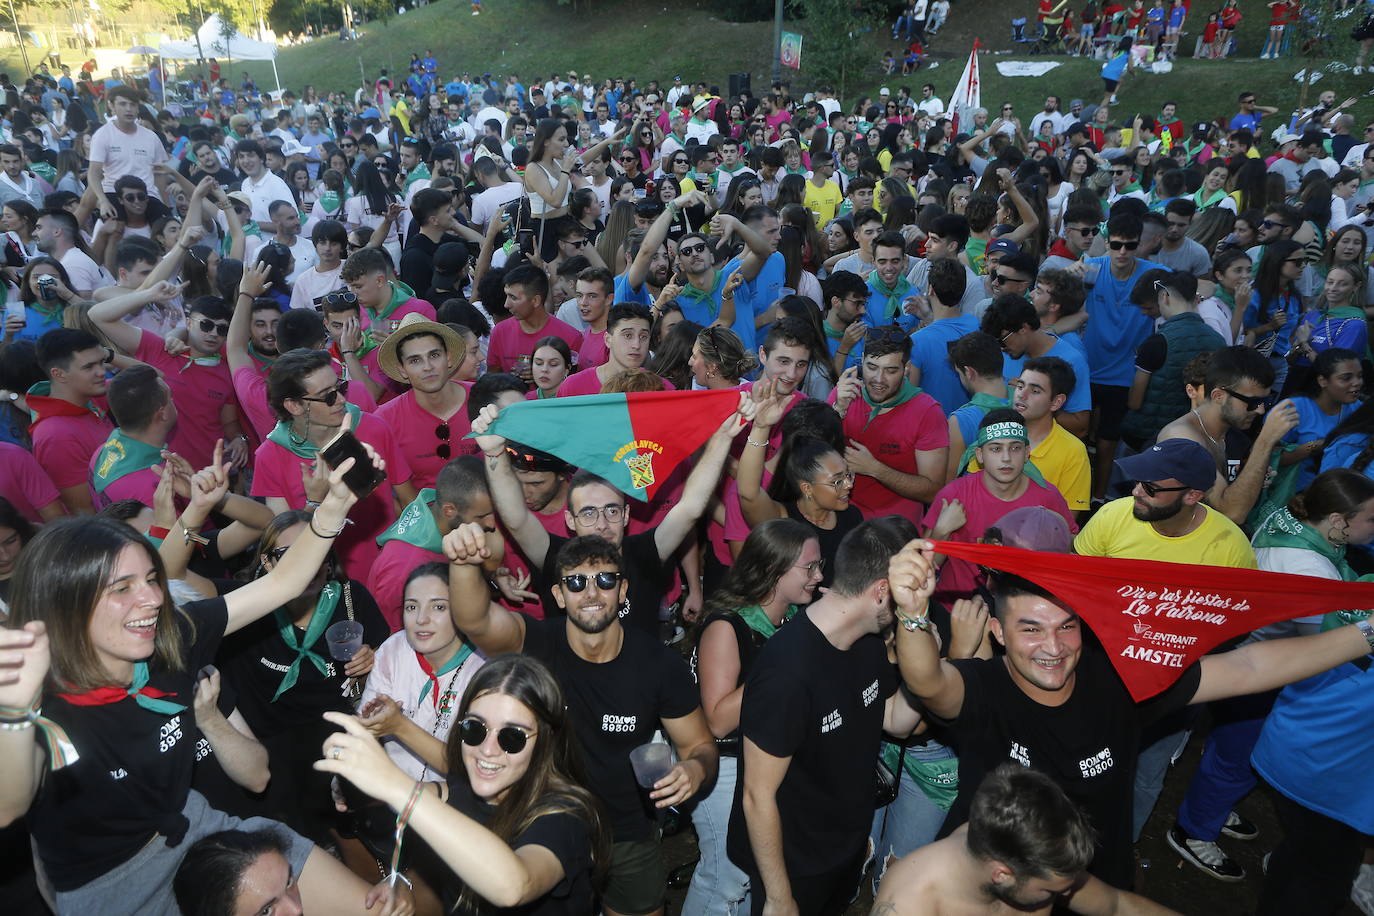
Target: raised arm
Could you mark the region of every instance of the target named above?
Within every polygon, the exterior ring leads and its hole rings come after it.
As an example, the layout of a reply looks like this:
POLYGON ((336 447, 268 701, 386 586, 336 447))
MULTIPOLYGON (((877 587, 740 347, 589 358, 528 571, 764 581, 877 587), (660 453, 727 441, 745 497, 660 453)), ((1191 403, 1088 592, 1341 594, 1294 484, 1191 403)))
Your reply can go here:
POLYGON ((251 338, 251 319, 253 299, 265 290, 271 267, 262 264, 244 265, 244 267, 225 344, 224 352, 230 366, 231 373, 243 368, 253 368, 253 363, 248 351, 251 338))
POLYGON ((548 532, 525 504, 522 488, 510 465, 504 437, 486 432, 500 413, 496 405, 487 405, 472 423, 477 445, 483 454, 489 488, 495 509, 507 531, 536 568, 542 568, 550 545, 548 532))
POLYGON ((1353 624, 1310 635, 1252 643, 1230 651, 1204 657, 1200 662, 1201 674, 1198 690, 1190 702, 1196 704, 1213 700, 1258 693, 1284 686, 1370 654, 1374 646, 1367 640, 1362 627, 1353 624))
POLYGON ((786 517, 786 508, 772 499, 761 485, 772 428, 780 421, 789 400, 787 396, 773 394, 771 382, 762 381, 754 385, 751 395, 756 402, 755 416, 736 470, 737 493, 744 518, 752 528, 770 519, 786 517))
POLYGON ((1004 169, 999 169, 998 174, 1005 190, 1018 213, 1021 223, 1009 236, 1022 244, 1038 230, 1040 223, 1039 216, 1029 202, 1022 194, 1016 184, 1010 170, 1004 169))
POLYGON ((679 501, 668 513, 655 531, 655 541, 660 557, 665 560, 675 552, 701 517, 716 489, 732 441, 754 415, 755 404, 746 392, 741 392, 739 406, 712 434, 685 483, 679 501))
POLYGON ((905 686, 932 713, 947 720, 957 718, 961 712, 964 698, 964 681, 958 670, 940 657, 938 636, 927 614, 929 597, 934 591, 936 576, 931 557, 933 546, 929 541, 913 540, 890 560, 888 577, 893 601, 897 608, 896 645, 899 669, 905 686))
POLYGON ((466 523, 448 533, 443 540, 444 552, 450 562, 449 580, 451 613, 456 627, 486 657, 522 651, 525 635, 524 618, 492 601, 490 589, 482 572, 482 563, 499 550, 495 537, 490 538, 478 523, 466 523))
POLYGON ((134 313, 152 302, 165 302, 181 292, 181 286, 164 281, 151 288, 132 291, 91 305, 87 314, 96 326, 114 345, 131 356, 137 351, 142 335, 142 329, 121 320, 126 316, 134 313))
POLYGON ((706 196, 698 189, 669 202, 664 211, 654 221, 646 232, 638 253, 627 269, 626 278, 631 289, 639 289, 647 279, 649 265, 654 255, 663 244, 678 212, 698 203, 705 204, 706 196))

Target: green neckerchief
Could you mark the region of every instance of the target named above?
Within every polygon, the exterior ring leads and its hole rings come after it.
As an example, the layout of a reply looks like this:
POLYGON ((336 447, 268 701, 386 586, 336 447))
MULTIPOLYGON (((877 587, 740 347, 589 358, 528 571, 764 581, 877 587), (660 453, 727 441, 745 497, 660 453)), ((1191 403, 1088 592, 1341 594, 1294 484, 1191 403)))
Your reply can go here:
POLYGON ((1219 189, 1215 192, 1215 196, 1205 202, 1203 199, 1204 189, 1200 188, 1193 196, 1193 201, 1199 211, 1207 209, 1219 203, 1228 196, 1227 192, 1223 189, 1219 189))
POLYGON ((887 401, 880 403, 874 402, 871 398, 866 387, 861 387, 861 393, 864 401, 871 409, 863 428, 864 432, 881 411, 898 407, 914 398, 923 390, 904 378, 902 386, 897 395, 887 401))
POLYGON ((1358 319, 1362 321, 1366 319, 1366 315, 1363 308, 1352 305, 1329 307, 1323 312, 1323 318, 1342 320, 1358 319))
POLYGON ((1119 195, 1124 196, 1134 192, 1143 190, 1138 179, 1137 180, 1133 180, 1124 188, 1120 190, 1119 195))
POLYGON ((1234 295, 1219 285, 1214 288, 1214 297, 1226 305, 1231 312, 1235 312, 1236 304, 1234 295))
POLYGON ((329 580, 322 589, 306 630, 304 639, 298 643, 295 632, 295 625, 280 607, 273 613, 283 640, 289 648, 297 653, 271 701, 276 701, 297 682, 302 661, 308 658, 321 674, 327 676, 328 664, 324 657, 313 651, 313 647, 320 639, 329 625, 342 591, 340 584, 329 580))
POLYGON ((911 284, 904 275, 899 274, 896 283, 890 288, 885 286, 876 269, 869 273, 867 280, 870 288, 887 299, 887 309, 882 317, 902 317, 902 300, 910 294, 913 288, 911 284))
POLYGON ((340 209, 343 203, 343 199, 339 193, 331 190, 327 190, 321 194, 317 200, 317 205, 321 207, 326 214, 334 214, 340 209))
POLYGON ((27 307, 32 309, 48 320, 60 319, 63 313, 66 303, 59 299, 51 305, 47 305, 37 300, 31 303, 27 303, 27 307))
POLYGON ((543 389, 536 388, 535 400, 550 399, 557 397, 556 388, 553 394, 546 394, 543 389))
MULTIPOLYGON (((291 428, 290 424, 284 421, 279 421, 268 435, 269 440, 290 451, 298 457, 307 460, 315 460, 319 448, 307 440, 299 441, 291 428)), ((361 414, 361 410, 351 403, 345 403, 346 410, 352 421, 351 428, 356 431, 358 427, 361 414)))
MULTIPOLYGON (((241 225, 245 237, 261 237, 262 234, 261 229, 256 222, 251 219, 241 225)), ((228 257, 232 243, 232 237, 227 234, 220 240, 220 251, 221 257, 228 257)))
POLYGON ((103 494, 107 487, 125 476, 157 465, 162 459, 162 449, 128 437, 119 429, 115 429, 99 450, 92 472, 92 485, 97 492, 103 494))
POLYGON ((420 653, 416 653, 417 658, 428 677, 419 694, 418 701, 421 705, 433 687, 434 689, 438 678, 457 669, 472 655, 474 651, 471 645, 465 643, 462 649, 457 653, 437 671, 425 668, 423 657, 420 653))
POLYGON ((719 270, 713 269, 710 290, 704 291, 689 282, 684 286, 683 290, 678 297, 685 300, 689 306, 704 305, 713 320, 719 311, 719 300, 716 296, 724 274, 719 270))
POLYGON ((827 338, 834 340, 842 340, 845 332, 846 331, 833 329, 828 323, 823 321, 822 324, 823 331, 827 338))
POLYGON ((413 183, 419 180, 432 178, 431 173, 426 163, 421 162, 407 174, 403 186, 403 192, 408 190, 413 183))
POLYGON ((276 361, 280 355, 268 356, 257 351, 251 340, 248 346, 248 356, 262 368, 270 368, 276 361))
POLYGON ((148 664, 144 662, 137 662, 134 666, 133 680, 127 692, 134 700, 136 704, 151 711, 166 715, 173 715, 186 711, 185 705, 145 695, 139 692, 148 684, 150 677, 148 664))
MULTIPOLYGON (((1252 543, 1253 548, 1286 548, 1312 551, 1324 558, 1334 566, 1343 581, 1374 581, 1374 576, 1360 576, 1350 566, 1346 558, 1346 547, 1334 545, 1310 526, 1294 517, 1286 508, 1280 508, 1267 517, 1254 536, 1252 543)), ((1323 631, 1369 619, 1372 610, 1347 609, 1324 615, 1321 629, 1323 631)))
POLYGON ((927 760, 914 753, 904 754, 899 746, 885 739, 881 743, 880 758, 890 772, 896 773, 899 762, 904 772, 930 801, 944 811, 949 811, 957 797, 959 782, 958 759, 927 760))
MULTIPOLYGON (((767 639, 772 637, 778 629, 760 606, 756 605, 738 609, 737 613, 752 630, 767 639)), ((786 623, 795 616, 799 609, 796 605, 789 604, 783 616, 782 623, 786 623)))
POLYGON ((1008 402, 1008 398, 998 398, 984 392, 976 392, 960 409, 971 406, 981 409, 985 414, 993 409, 1001 407, 1006 407, 1008 402))
POLYGON ((437 497, 437 491, 431 487, 421 490, 416 498, 404 509, 395 522, 376 539, 379 548, 389 541, 396 540, 435 553, 442 553, 443 534, 439 529, 430 506, 437 497))
POLYGON ((1193 161, 1208 145, 1206 141, 1199 142, 1196 146, 1190 145, 1188 141, 1184 140, 1178 144, 1184 151, 1188 161, 1193 161))
POLYGON ((188 353, 185 358, 185 363, 178 372, 184 372, 193 366, 213 367, 219 365, 222 360, 222 354, 218 352, 204 356, 196 356, 192 353, 188 353))
POLYGON ((370 319, 374 322, 387 319, 399 307, 411 298, 415 298, 414 291, 404 283, 398 280, 394 280, 389 282, 392 293, 391 298, 381 311, 376 313, 368 309, 370 319))
MULTIPOLYGON (((1029 452, 1030 446, 1028 432, 1023 424, 1008 421, 997 423, 981 428, 974 442, 967 446, 962 456, 955 477, 962 475, 974 457, 975 450, 991 441, 998 439, 1013 439, 1024 442, 1029 452)), ((1042 474, 1028 456, 1022 472, 1031 480, 1043 488, 1049 488, 1042 474)))
POLYGON ((55 167, 41 160, 30 163, 30 168, 33 173, 49 184, 53 184, 56 177, 56 171, 55 167))

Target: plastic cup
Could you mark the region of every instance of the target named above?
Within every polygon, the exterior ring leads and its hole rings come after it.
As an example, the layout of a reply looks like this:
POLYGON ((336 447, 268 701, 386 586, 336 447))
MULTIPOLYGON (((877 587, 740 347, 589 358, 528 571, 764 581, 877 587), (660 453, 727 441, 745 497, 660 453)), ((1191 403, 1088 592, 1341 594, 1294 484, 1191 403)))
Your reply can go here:
POLYGON ((327 628, 324 635, 332 658, 339 661, 350 661, 362 647, 364 632, 360 623, 345 620, 336 623, 327 628))
POLYGON ((1085 268, 1083 277, 1083 281, 1086 287, 1091 287, 1096 284, 1101 268, 1100 264, 1090 261, 1085 263, 1085 268))
POLYGON ((669 744, 658 742, 652 742, 639 746, 630 752, 630 760, 638 785, 647 789, 666 776, 672 770, 672 749, 669 744))

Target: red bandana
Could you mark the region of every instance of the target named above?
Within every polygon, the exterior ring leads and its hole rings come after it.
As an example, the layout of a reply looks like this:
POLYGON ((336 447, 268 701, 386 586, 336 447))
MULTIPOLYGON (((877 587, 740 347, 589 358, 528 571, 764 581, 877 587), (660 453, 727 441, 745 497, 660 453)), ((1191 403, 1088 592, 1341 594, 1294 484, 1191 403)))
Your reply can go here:
POLYGON ((1110 655, 1113 665, 1136 701, 1147 699, 1171 685, 1185 670, 1215 646, 1270 623, 1353 608, 1374 607, 1374 583, 1358 583, 1248 569, 1048 553, 1006 547, 935 541, 936 552, 1020 576, 1052 592, 1084 619, 1110 655))

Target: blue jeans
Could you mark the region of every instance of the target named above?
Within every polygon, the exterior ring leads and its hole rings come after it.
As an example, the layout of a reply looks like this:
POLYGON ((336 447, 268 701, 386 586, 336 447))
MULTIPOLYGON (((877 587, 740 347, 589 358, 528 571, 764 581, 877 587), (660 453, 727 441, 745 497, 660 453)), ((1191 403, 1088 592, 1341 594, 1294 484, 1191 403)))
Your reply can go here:
POLYGON ((697 802, 692 812, 692 819, 697 834, 700 859, 696 867, 682 907, 682 916, 733 916, 737 913, 747 913, 748 881, 746 874, 731 862, 725 849, 731 809, 737 777, 738 759, 722 755, 719 759, 718 775, 713 789, 697 802))
MULTIPOLYGON (((873 873, 873 887, 876 894, 888 864, 933 841, 943 824, 947 811, 930 800, 916 780, 907 772, 903 772, 899 781, 897 797, 888 807, 875 810, 870 836, 874 847, 875 863, 873 873)), ((915 746, 907 749, 905 757, 919 761, 937 761, 953 759, 955 755, 953 750, 932 740, 923 746, 915 746)))
POLYGON ((1133 795, 1133 841, 1138 841, 1142 830, 1149 818, 1163 786, 1169 767, 1185 748, 1189 739, 1194 718, 1192 711, 1186 708, 1161 721, 1145 733, 1144 740, 1152 742, 1141 748, 1137 759, 1133 795))
POLYGON ((1250 764, 1250 758, 1276 694, 1273 690, 1262 694, 1238 697, 1210 703, 1213 725, 1197 770, 1190 784, 1177 816, 1179 825, 1191 838, 1215 842, 1227 818, 1237 805, 1259 782, 1250 764))

